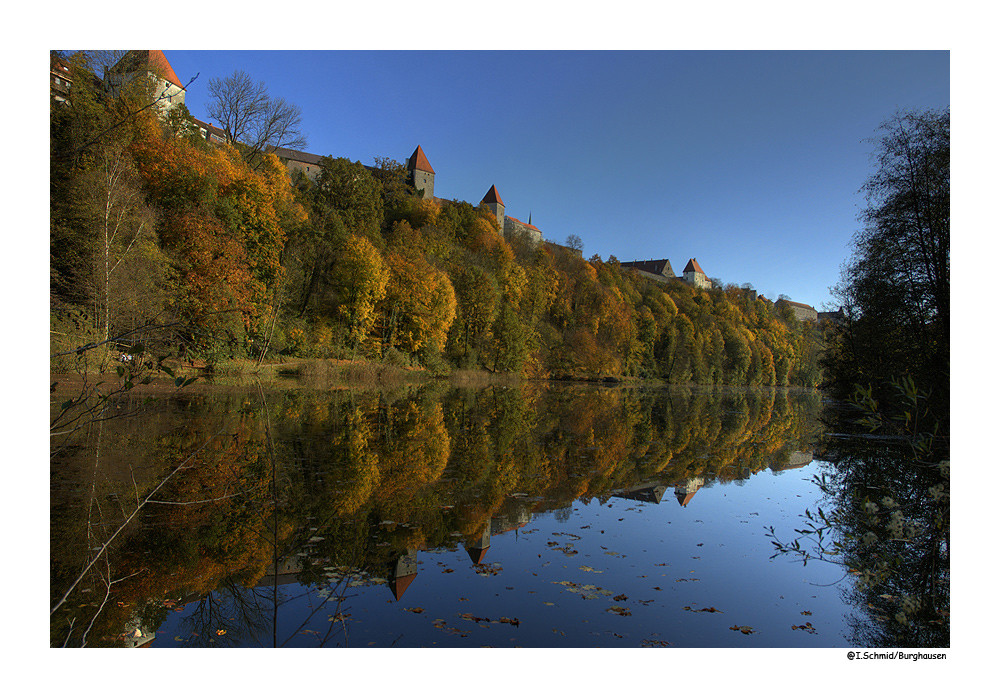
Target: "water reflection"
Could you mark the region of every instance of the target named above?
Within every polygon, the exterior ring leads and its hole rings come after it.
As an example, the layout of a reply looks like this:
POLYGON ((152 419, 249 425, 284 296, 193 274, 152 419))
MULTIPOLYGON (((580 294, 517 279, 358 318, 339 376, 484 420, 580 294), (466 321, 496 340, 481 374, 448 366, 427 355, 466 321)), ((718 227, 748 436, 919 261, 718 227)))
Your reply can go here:
POLYGON ((518 386, 473 390, 436 385, 379 392, 204 388, 185 397, 143 405, 141 395, 119 409, 140 415, 101 423, 52 461, 51 643, 55 646, 136 646, 150 640, 169 614, 182 610, 184 637, 199 645, 280 644, 278 610, 295 608, 304 624, 309 614, 324 613, 331 619, 330 631, 320 644, 339 644, 346 627, 341 592, 371 584, 387 587, 397 602, 418 579, 418 558, 425 551, 462 546, 480 575, 494 574, 488 555, 495 537, 522 528, 543 512, 565 513, 574 502, 618 498, 687 508, 701 488, 806 465, 820 434, 818 393, 780 390, 720 390, 518 386), (281 587, 289 581, 325 590, 321 606, 305 609, 281 587))
POLYGON ((855 583, 846 588, 845 595, 854 611, 849 621, 851 643, 856 646, 885 647, 948 647, 950 643, 950 532, 949 469, 946 440, 934 439, 915 450, 911 439, 848 436, 840 434, 828 440, 822 457, 826 462, 820 481, 825 495, 823 523, 812 513, 808 530, 823 529, 827 536, 826 542, 810 535, 812 546, 799 554, 837 562, 855 577, 855 583))

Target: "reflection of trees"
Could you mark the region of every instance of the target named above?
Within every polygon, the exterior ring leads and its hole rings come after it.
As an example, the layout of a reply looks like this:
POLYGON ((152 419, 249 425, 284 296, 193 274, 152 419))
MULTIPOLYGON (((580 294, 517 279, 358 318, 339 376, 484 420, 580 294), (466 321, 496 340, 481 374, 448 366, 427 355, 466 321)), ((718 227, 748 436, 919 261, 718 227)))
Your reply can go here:
POLYGON ((825 488, 834 509, 828 515, 836 524, 839 547, 835 554, 855 573, 856 583, 847 593, 857 613, 851 621, 855 645, 878 647, 949 647, 949 622, 950 596, 948 482, 947 466, 915 460, 909 445, 872 440, 841 444, 830 455, 831 463, 825 488))
MULTIPOLYGON (((151 421, 152 433, 127 438, 127 429, 105 438, 136 464, 173 462, 213 434, 218 434, 176 481, 159 492, 145 519, 115 556, 115 601, 141 611, 149 628, 163 621, 163 599, 199 599, 188 604, 187 631, 215 645, 259 641, 273 625, 273 611, 284 602, 273 588, 253 590, 268 571, 291 559, 298 581, 322 590, 329 586, 332 566, 384 578, 406 551, 452 546, 479 537, 499 520, 526 522, 532 510, 564 510, 579 498, 602 497, 652 482, 667 489, 691 481, 747 477, 812 444, 818 399, 810 393, 776 390, 726 392, 700 389, 655 390, 583 387, 548 390, 530 385, 479 389, 406 388, 393 393, 295 390, 267 397, 267 408, 253 392, 211 395, 178 402, 151 421)), ((53 545, 75 526, 53 515, 53 545)), ((128 622, 124 614, 107 614, 106 634, 128 622)))
POLYGON ((241 644, 260 644, 271 640, 273 610, 275 606, 272 589, 246 588, 228 578, 216 589, 190 603, 185 609, 186 613, 181 624, 181 637, 188 645, 201 647, 214 646, 237 646, 241 644))
POLYGON ((862 425, 869 435, 831 439, 823 457, 830 465, 818 480, 827 498, 823 510, 805 512, 805 525, 789 543, 772 530, 777 554, 796 554, 805 560, 818 559, 842 565, 856 582, 846 593, 857 611, 851 622, 855 644, 866 646, 939 647, 949 645, 950 579, 949 436, 932 417, 931 400, 909 380, 899 382, 897 399, 880 404, 873 400, 870 391, 860 389, 852 401, 852 410, 832 411, 826 418, 835 434, 852 433, 862 425))
MULTIPOLYGON (((84 466, 98 452, 103 458, 86 472, 89 492, 82 498, 53 482, 53 541, 51 589, 54 601, 69 588, 72 596, 54 606, 51 625, 52 644, 84 644, 77 622, 82 615, 73 609, 97 607, 88 620, 92 631, 86 645, 118 644, 118 635, 137 626, 160 622, 164 616, 149 603, 174 593, 173 598, 210 592, 225 578, 237 573, 245 584, 263 572, 273 547, 264 535, 263 523, 271 511, 270 475, 263 426, 252 403, 225 393, 210 401, 192 397, 166 408, 147 409, 138 419, 109 420, 70 453, 82 456, 84 466), (108 598, 95 603, 95 593, 108 588, 108 598), (79 574, 80 583, 69 585, 73 575, 79 574)), ((53 472, 62 478, 82 466, 79 460, 69 457, 53 460, 53 472)), ((112 405, 123 410, 129 405, 112 405)))

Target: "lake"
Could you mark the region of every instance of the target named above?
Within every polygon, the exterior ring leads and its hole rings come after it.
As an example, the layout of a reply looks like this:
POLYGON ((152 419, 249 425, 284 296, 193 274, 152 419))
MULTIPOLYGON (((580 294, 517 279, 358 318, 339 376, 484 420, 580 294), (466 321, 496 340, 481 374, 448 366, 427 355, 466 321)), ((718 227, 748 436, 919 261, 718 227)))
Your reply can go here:
MULTIPOLYGON (((788 389, 729 389, 533 383, 465 389, 444 382, 383 389, 316 389, 303 385, 192 386, 151 400, 137 390, 108 405, 51 457, 51 646, 190 647, 847 647, 877 637, 884 617, 859 590, 859 572, 841 564, 777 552, 773 541, 791 542, 810 513, 831 500, 816 480, 831 473, 829 430, 819 421, 825 402, 819 392, 788 389)), ((835 458, 843 459, 847 441, 840 440, 835 458)), ((940 632, 925 642, 941 644, 940 632)))

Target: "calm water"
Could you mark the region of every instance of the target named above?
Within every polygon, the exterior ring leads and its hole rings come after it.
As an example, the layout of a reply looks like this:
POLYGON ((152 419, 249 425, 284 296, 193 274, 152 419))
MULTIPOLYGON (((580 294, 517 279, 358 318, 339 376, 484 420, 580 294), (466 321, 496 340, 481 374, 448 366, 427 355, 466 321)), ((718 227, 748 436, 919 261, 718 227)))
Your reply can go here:
POLYGON ((51 490, 51 641, 54 646, 443 647, 835 647, 851 645, 871 618, 852 602, 855 580, 837 566, 773 555, 768 526, 789 537, 822 496, 812 477, 823 472, 819 393, 787 390, 657 389, 536 385, 466 389, 434 385, 385 391, 202 387, 148 403, 138 396, 115 405, 52 459, 51 490))

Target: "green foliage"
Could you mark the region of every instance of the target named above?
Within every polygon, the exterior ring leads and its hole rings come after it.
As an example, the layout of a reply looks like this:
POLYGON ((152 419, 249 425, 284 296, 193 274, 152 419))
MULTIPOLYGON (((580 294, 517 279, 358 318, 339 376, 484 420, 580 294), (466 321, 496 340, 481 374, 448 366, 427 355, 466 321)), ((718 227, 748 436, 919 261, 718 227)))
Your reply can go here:
POLYGON ((368 237, 378 248, 383 245, 381 231, 384 218, 384 207, 382 199, 382 184, 360 163, 351 161, 345 158, 333 158, 329 156, 320 159, 321 172, 317 182, 316 200, 319 205, 327 207, 338 216, 349 233, 368 237))

